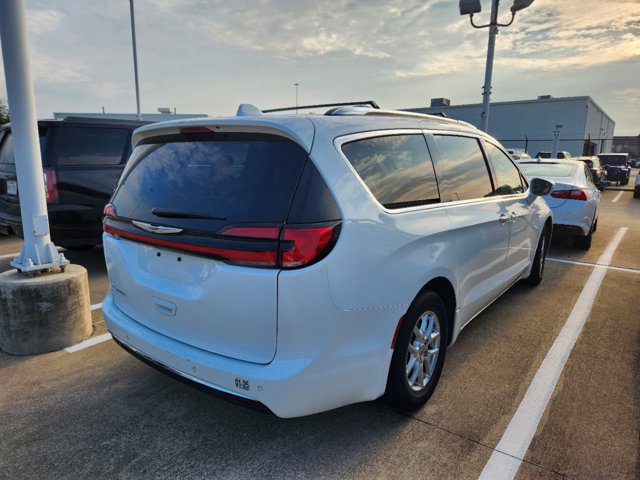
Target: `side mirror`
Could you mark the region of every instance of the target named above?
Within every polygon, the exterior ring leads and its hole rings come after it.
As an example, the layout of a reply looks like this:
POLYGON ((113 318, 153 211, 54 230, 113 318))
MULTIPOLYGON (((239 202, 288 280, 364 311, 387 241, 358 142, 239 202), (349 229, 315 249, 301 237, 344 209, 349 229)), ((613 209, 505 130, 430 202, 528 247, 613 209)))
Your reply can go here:
POLYGON ((549 194, 553 190, 554 184, 550 181, 539 178, 534 178, 529 182, 530 186, 530 191, 533 195, 538 196, 543 196, 549 194))

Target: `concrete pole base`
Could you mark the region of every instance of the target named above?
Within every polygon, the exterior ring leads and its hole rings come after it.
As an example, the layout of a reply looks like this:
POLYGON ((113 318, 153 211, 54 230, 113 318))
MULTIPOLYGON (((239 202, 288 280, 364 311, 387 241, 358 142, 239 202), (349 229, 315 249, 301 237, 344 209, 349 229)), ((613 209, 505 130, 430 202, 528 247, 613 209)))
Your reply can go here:
POLYGON ((15 271, 11 271, 0 274, 0 350, 13 355, 27 355, 44 353, 62 349, 81 342, 91 335, 92 329, 87 269, 78 265, 68 265, 63 273, 52 273, 33 278, 29 278, 15 271))

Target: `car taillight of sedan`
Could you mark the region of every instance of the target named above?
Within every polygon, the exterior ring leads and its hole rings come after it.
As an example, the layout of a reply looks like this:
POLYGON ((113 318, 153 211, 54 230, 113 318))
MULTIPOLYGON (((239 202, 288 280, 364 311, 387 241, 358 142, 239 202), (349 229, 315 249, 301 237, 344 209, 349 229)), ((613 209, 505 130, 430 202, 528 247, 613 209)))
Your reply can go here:
POLYGON ((573 189, 569 190, 556 190, 551 193, 551 196, 555 198, 566 199, 578 200, 582 201, 586 201, 588 198, 586 190, 582 189, 573 189))

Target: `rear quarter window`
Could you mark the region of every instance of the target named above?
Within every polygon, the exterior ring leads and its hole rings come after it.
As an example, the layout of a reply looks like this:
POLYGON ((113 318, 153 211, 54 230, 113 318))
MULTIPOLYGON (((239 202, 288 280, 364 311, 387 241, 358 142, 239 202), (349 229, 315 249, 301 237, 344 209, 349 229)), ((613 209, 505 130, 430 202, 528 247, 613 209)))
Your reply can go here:
POLYGON ((477 139, 472 137, 445 135, 433 135, 437 152, 435 160, 435 165, 442 201, 446 202, 482 198, 492 195, 493 189, 486 162, 477 139))
POLYGON ((424 138, 422 134, 403 134, 368 138, 342 144, 342 151, 375 198, 385 207, 392 209, 440 202, 439 193, 432 161, 424 138))

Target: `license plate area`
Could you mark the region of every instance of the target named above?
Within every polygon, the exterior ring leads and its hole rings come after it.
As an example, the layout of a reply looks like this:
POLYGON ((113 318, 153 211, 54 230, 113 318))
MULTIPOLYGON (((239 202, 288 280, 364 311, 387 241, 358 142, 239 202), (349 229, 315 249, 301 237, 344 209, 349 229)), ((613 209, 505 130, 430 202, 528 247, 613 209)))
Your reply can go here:
POLYGON ((7 180, 6 183, 6 194, 16 196, 17 194, 17 182, 14 180, 7 180))

